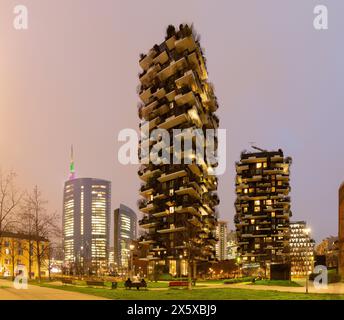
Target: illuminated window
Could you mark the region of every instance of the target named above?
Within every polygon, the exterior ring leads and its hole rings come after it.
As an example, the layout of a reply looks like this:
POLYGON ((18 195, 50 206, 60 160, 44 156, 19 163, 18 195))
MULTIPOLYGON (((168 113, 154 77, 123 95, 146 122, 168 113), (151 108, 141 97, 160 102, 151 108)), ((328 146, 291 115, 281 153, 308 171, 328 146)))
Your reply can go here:
POLYGON ((254 212, 260 212, 260 206, 255 206, 254 208, 254 212))
POLYGON ((258 206, 260 205, 260 200, 255 200, 254 203, 257 207, 258 206))
POLYGON ((170 213, 174 213, 174 206, 170 206, 172 207, 169 207, 169 211, 170 213))
POLYGON ((247 194, 248 193, 248 189, 244 189, 244 193, 247 194))
POLYGON ((254 221, 256 220, 252 219, 250 220, 251 224, 254 224, 256 222, 254 221))
POLYGON ((275 212, 271 212, 271 217, 275 217, 275 212))
POLYGON ((256 163, 256 168, 261 168, 262 167, 262 163, 256 163))

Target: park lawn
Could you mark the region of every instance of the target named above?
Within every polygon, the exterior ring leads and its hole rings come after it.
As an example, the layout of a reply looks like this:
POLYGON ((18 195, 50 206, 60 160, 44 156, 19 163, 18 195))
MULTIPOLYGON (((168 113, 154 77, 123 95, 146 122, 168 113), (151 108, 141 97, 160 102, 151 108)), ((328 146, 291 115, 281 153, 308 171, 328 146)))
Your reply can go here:
POLYGON ((218 288, 208 289, 197 289, 189 290, 185 289, 147 290, 127 290, 119 288, 114 290, 99 288, 94 288, 71 286, 61 286, 49 284, 42 284, 40 285, 56 289, 78 292, 116 300, 344 300, 344 295, 330 294, 316 294, 294 293, 263 290, 257 290, 230 288, 222 289, 218 288))
MULTIPOLYGON (((150 288, 168 288, 168 286, 169 282, 165 281, 160 281, 156 282, 147 282, 147 287, 150 288)), ((47 280, 43 280, 40 282, 37 280, 30 279, 29 282, 29 284, 38 285, 47 285, 47 286, 51 284, 51 282, 47 280)), ((86 286, 86 281, 78 280, 74 280, 74 284, 77 286, 81 286, 82 287, 86 286)), ((105 288, 106 286, 109 290, 111 287, 112 283, 107 281, 105 281, 105 288)), ((124 281, 119 281, 118 284, 118 288, 124 288, 124 281)))
POLYGON ((284 280, 258 280, 253 283, 249 283, 255 285, 276 286, 293 287, 302 287, 302 285, 294 281, 284 280))

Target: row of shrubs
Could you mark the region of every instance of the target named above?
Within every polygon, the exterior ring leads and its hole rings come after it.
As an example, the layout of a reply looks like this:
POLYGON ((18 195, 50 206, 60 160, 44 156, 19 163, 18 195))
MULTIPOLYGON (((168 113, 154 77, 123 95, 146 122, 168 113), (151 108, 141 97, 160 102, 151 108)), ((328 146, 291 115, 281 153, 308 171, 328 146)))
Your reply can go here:
POLYGON ((254 277, 243 277, 239 278, 235 278, 227 280, 224 281, 224 284, 232 284, 244 282, 251 282, 256 278, 254 277))

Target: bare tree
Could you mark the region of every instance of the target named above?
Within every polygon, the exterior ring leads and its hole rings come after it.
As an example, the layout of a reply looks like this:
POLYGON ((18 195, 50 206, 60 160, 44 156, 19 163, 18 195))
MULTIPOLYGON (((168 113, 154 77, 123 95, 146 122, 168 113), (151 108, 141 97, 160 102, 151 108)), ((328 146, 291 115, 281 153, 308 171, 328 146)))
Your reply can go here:
POLYGON ((4 172, 0 170, 0 255, 2 251, 2 246, 3 236, 4 232, 11 231, 18 222, 15 217, 16 217, 17 210, 21 202, 23 194, 16 188, 15 184, 16 174, 12 171, 8 172, 4 172))
POLYGON ((32 244, 30 255, 32 254, 36 261, 37 265, 39 282, 41 279, 41 269, 45 259, 49 257, 49 252, 51 248, 48 241, 55 237, 60 237, 60 230, 58 226, 58 216, 56 212, 49 214, 46 207, 47 201, 42 198, 42 194, 37 186, 35 186, 32 192, 26 195, 24 209, 22 213, 22 220, 24 224, 24 232, 30 237, 30 241, 32 244))

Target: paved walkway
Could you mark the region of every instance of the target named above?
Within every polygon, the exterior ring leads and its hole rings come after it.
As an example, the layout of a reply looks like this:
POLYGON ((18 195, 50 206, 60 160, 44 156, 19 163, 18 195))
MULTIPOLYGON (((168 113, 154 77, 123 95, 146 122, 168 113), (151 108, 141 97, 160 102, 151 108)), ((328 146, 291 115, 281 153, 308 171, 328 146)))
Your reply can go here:
POLYGON ((0 279, 0 300, 106 300, 105 298, 74 292, 43 287, 35 285, 28 285, 28 289, 15 289, 11 281, 5 280, 0 279))
MULTIPOLYGON (((251 285, 246 283, 230 284, 226 285, 224 284, 198 283, 203 286, 197 289, 207 288, 238 288, 242 289, 263 290, 277 291, 286 292, 294 292, 305 293, 305 285, 303 281, 296 281, 303 285, 302 287, 294 287, 278 286, 256 285, 251 285)), ((344 283, 339 283, 329 284, 327 289, 316 289, 311 281, 309 283, 309 293, 332 294, 344 294, 344 283)))

